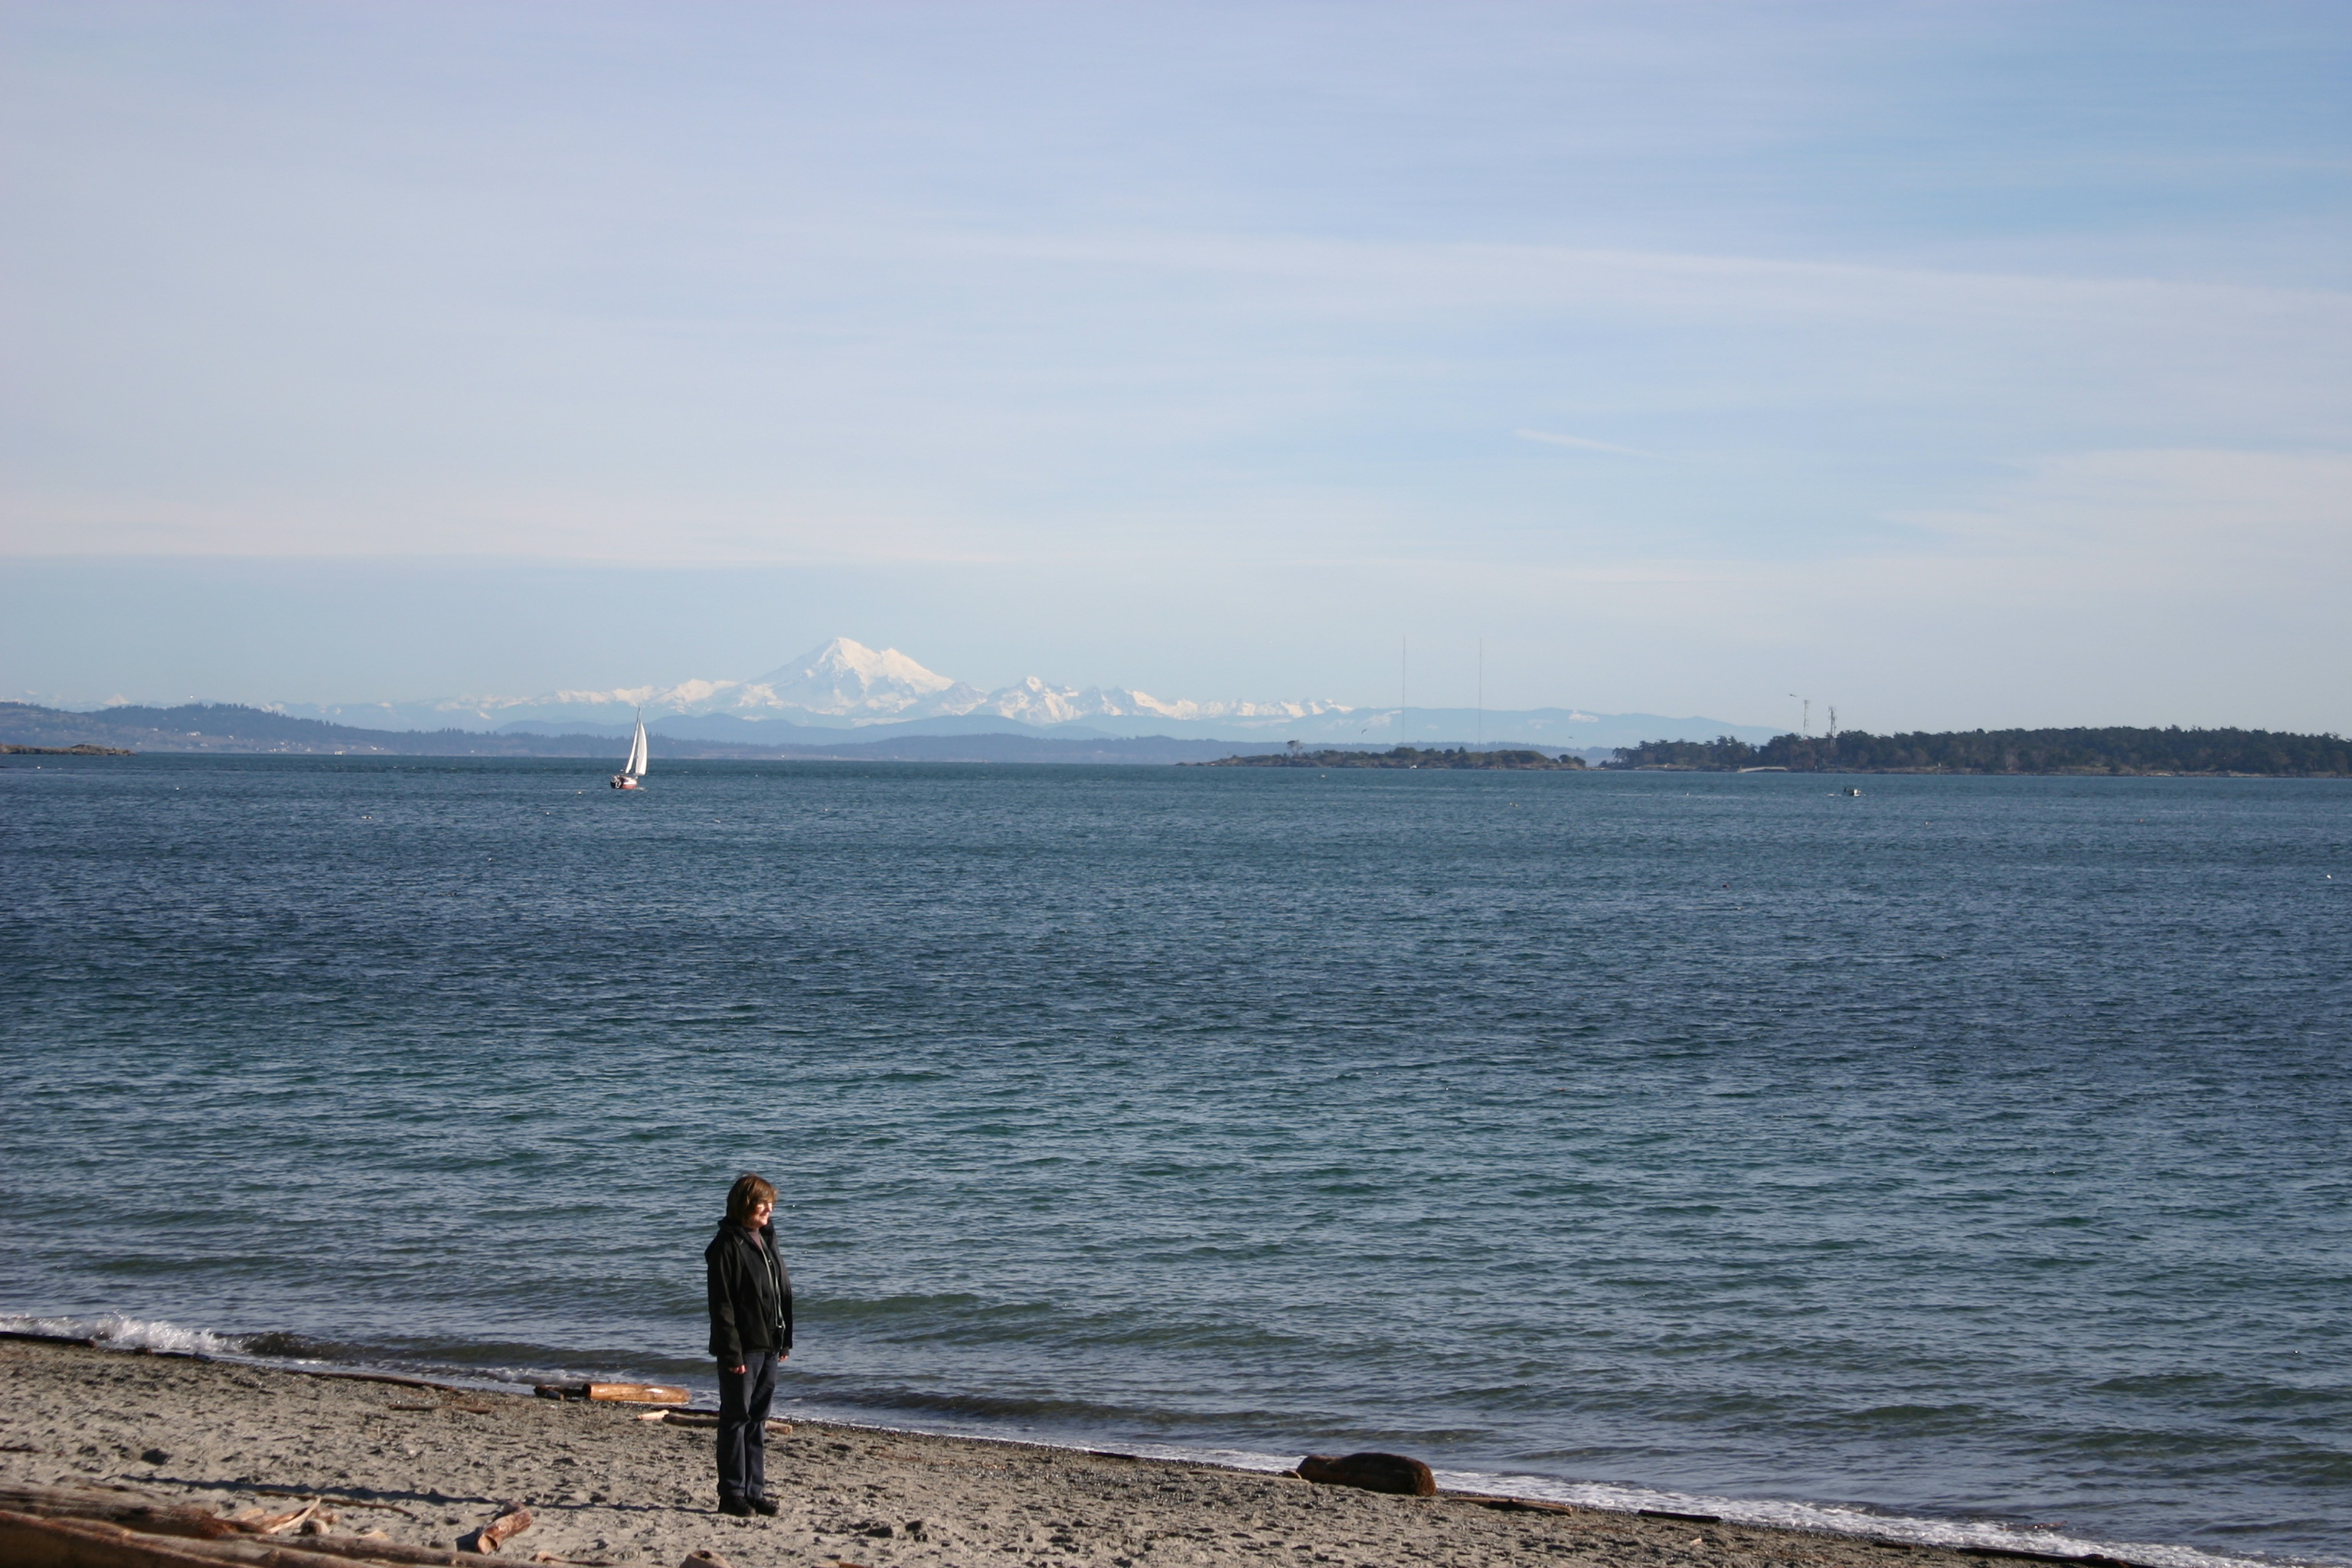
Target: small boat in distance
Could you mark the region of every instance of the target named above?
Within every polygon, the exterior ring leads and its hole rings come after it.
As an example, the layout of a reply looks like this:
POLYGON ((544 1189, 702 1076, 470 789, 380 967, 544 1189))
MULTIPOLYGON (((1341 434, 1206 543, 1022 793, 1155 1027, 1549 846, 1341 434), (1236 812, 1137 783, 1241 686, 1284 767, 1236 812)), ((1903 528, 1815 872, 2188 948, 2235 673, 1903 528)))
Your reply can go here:
POLYGON ((648 757, 647 737, 640 709, 629 753, 622 770, 610 779, 611 787, 617 790, 635 790, 640 787, 639 782, 646 773, 648 757))

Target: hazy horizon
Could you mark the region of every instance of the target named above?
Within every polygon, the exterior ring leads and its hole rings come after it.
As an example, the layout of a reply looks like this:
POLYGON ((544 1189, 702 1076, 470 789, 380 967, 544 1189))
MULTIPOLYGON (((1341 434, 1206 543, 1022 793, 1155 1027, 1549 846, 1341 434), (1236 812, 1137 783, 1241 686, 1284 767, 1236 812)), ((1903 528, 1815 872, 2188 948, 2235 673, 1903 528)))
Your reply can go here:
POLYGON ((2352 729, 2352 10, 2301 4, 859 5, 6 4, 0 13, 0 691, 329 704, 744 677, 840 633, 990 689, 1035 677, 1200 700, 1308 699, 1393 707, 1407 638, 1414 706, 1472 707, 1520 710, 1569 705, 1794 727, 1801 695, 1874 731, 2095 722, 2352 729))

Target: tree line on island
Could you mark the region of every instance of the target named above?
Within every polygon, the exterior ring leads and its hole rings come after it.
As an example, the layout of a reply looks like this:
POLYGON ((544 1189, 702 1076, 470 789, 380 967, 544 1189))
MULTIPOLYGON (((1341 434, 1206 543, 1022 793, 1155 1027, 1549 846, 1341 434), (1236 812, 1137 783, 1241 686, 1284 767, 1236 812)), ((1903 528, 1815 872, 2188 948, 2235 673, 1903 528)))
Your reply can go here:
POLYGON ((1234 755, 1200 765, 1225 766, 1379 769, 1520 769, 1580 770, 1587 766, 1583 759, 1572 753, 1553 753, 1529 749, 1475 751, 1467 747, 1422 749, 1402 744, 1385 752, 1364 749, 1335 749, 1308 752, 1294 742, 1283 752, 1234 755))
MULTIPOLYGON (((1883 736, 1858 730, 1815 737, 1787 732, 1758 745, 1727 735, 1706 742, 1661 740, 1615 749, 1602 769, 1730 772, 1763 770, 1815 773, 1871 773, 2352 777, 2352 742, 2339 736, 2232 729, 2079 728, 1903 733, 1883 736)), ((1332 769, 1584 769, 1585 761, 1572 752, 1520 748, 1412 747, 1306 750, 1296 741, 1279 753, 1229 756, 1202 765, 1332 769)))
POLYGON ((2352 742, 2334 735, 2232 729, 2078 728, 1904 733, 1882 736, 1858 730, 1821 736, 1781 734, 1758 746, 1727 736, 1708 742, 1655 741, 1617 750, 1605 768, 1730 772, 1768 767, 1797 772, 2025 774, 2180 774, 2326 777, 2352 775, 2352 742))

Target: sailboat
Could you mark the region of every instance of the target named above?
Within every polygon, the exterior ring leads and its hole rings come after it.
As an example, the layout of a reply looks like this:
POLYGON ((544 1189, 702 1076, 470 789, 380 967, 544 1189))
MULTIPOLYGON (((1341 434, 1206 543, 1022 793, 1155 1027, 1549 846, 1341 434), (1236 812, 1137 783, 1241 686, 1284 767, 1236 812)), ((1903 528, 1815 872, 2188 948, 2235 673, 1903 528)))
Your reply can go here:
POLYGON ((618 790, 634 790, 640 787, 639 782, 647 772, 648 752, 646 732, 639 709, 630 752, 622 770, 611 777, 610 784, 612 788, 618 790))

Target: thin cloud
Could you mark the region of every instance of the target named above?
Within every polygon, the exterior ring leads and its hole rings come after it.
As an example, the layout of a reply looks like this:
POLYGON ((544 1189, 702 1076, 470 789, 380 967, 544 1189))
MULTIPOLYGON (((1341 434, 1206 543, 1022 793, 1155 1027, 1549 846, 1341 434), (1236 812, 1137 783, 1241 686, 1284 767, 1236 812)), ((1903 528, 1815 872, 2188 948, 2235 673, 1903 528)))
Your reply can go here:
POLYGON ((1655 458, 1659 454, 1574 436, 1521 428, 1513 433, 1519 438, 1542 444, 1640 458, 1655 458))

